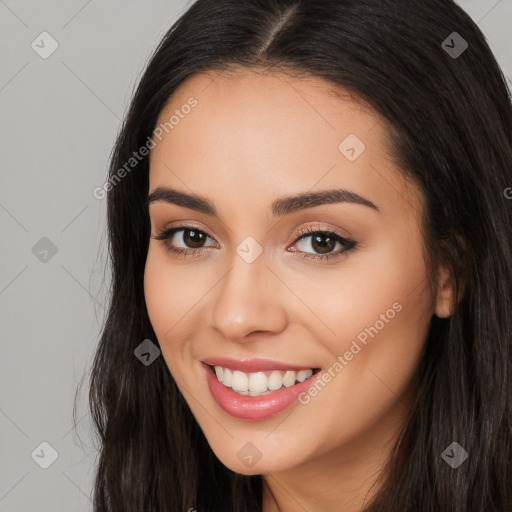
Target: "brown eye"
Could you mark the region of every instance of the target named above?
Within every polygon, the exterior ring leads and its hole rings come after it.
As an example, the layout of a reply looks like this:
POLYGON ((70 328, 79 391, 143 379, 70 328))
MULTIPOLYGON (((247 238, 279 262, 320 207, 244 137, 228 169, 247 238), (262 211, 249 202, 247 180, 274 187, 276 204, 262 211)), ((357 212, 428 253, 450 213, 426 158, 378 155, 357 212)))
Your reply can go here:
POLYGON ((179 226, 168 229, 165 229, 157 235, 153 237, 156 240, 162 241, 166 249, 172 253, 184 256, 200 255, 207 246, 205 246, 206 239, 214 240, 205 233, 205 232, 192 226, 179 226))
POLYGON ((198 248, 202 247, 206 239, 206 235, 202 232, 198 230, 191 229, 178 230, 183 232, 182 239, 187 247, 194 248, 198 248))
POLYGON ((328 260, 332 258, 340 257, 352 250, 357 246, 356 242, 337 233, 333 232, 309 228, 302 232, 293 247, 297 246, 299 248, 291 250, 295 252, 302 252, 305 259, 316 260, 328 260))
POLYGON ((329 237, 328 235, 322 234, 312 235, 311 246, 317 253, 323 254, 333 251, 336 245, 337 241, 333 238, 329 237))

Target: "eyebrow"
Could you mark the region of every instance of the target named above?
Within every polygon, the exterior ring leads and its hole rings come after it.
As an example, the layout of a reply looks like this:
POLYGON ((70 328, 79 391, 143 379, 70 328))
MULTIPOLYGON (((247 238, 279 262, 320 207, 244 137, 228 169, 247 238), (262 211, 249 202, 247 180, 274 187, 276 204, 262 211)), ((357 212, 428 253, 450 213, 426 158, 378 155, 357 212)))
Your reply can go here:
MULTIPOLYGON (((305 192, 279 198, 273 202, 271 208, 273 216, 283 216, 301 210, 327 204, 344 203, 349 203, 362 205, 379 212, 381 211, 374 203, 353 192, 343 189, 333 189, 314 192, 305 192)), ((218 216, 217 210, 212 202, 206 198, 195 194, 190 194, 174 189, 166 187, 157 187, 154 191, 150 193, 146 199, 146 204, 148 207, 151 203, 162 201, 191 209, 207 215, 218 216)))

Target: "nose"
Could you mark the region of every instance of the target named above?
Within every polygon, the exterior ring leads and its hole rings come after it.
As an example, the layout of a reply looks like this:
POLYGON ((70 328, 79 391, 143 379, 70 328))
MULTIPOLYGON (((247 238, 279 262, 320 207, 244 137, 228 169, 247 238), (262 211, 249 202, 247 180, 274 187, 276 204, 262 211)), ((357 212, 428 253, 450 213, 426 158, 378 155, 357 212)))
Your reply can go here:
POLYGON ((231 268, 215 288, 211 298, 211 327, 226 339, 243 343, 254 339, 250 333, 278 333, 286 328, 288 319, 284 286, 268 267, 268 260, 263 252, 254 262, 249 263, 235 253, 231 261, 231 268))

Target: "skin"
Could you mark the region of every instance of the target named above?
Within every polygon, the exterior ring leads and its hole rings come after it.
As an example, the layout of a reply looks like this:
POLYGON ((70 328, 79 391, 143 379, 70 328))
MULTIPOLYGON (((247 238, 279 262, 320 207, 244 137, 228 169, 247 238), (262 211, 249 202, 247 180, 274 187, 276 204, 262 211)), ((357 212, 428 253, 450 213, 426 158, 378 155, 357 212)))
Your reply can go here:
MULTIPOLYGON (((159 122, 164 122, 192 96, 199 102, 150 152, 150 192, 163 185, 207 197, 218 208, 218 218, 158 200, 149 206, 152 234, 148 252, 144 285, 148 312, 166 362, 216 456, 234 472, 264 475, 263 511, 362 511, 365 495, 372 496, 379 486, 372 488, 414 398, 414 374, 432 315, 449 316, 452 295, 448 271, 440 269, 436 297, 429 291, 426 266, 422 252, 422 196, 393 163, 386 137, 388 128, 382 117, 343 91, 317 78, 298 79, 282 73, 244 70, 231 76, 217 72, 197 74, 180 85, 161 114, 159 122), (237 419, 222 411, 210 394, 200 362, 205 357, 224 356, 237 359, 266 358, 326 370, 347 351, 360 332, 374 324, 396 302, 403 307, 306 406, 298 403, 273 418, 257 421, 237 419), (375 203, 380 212, 359 204, 341 203, 318 206, 273 219, 270 208, 274 199, 296 193, 343 187, 375 203), (199 257, 178 258, 152 237, 165 227, 178 226, 188 221, 208 235, 203 244, 206 249, 199 257), (303 254, 321 254, 311 235, 300 243, 295 233, 307 226, 348 235, 358 243, 354 250, 325 262, 308 260, 303 254), (249 235, 259 242, 264 252, 250 265, 236 253, 236 247, 249 235), (350 134, 355 134, 367 147, 354 162, 346 158, 337 147, 350 134), (236 454, 249 441, 263 454, 255 465, 249 468, 236 454)), ((176 233, 170 242, 181 248, 199 247, 184 244, 183 231, 176 233)), ((335 244, 330 253, 338 253, 342 246, 335 244)))

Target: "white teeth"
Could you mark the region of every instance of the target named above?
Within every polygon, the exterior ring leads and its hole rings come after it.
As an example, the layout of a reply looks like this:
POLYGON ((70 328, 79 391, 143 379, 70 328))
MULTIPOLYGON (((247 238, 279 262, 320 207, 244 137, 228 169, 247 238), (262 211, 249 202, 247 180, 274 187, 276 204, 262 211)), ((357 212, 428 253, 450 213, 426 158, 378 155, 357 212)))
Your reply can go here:
POLYGON ((231 369, 223 368, 223 379, 221 382, 227 387, 231 387, 232 385, 232 371, 230 370, 231 369))
POLYGON ((297 373, 297 381, 302 382, 311 376, 313 372, 311 372, 313 371, 309 369, 307 370, 301 370, 298 372, 297 373))
POLYGON ((281 388, 283 384, 281 372, 277 371, 272 371, 272 372, 268 378, 268 380, 267 385, 269 390, 277 390, 281 388))
POLYGON ((252 392, 256 392, 261 393, 267 391, 267 379, 266 375, 262 372, 255 373, 251 373, 249 377, 248 384, 248 389, 252 392))
POLYGON ((290 370, 286 371, 279 371, 247 373, 236 370, 235 371, 218 366, 214 367, 217 379, 227 387, 231 387, 235 391, 243 395, 256 396, 267 394, 272 391, 276 391, 284 386, 289 388, 298 382, 302 382, 313 375, 313 369, 294 371, 290 370))
POLYGON ((289 387, 290 387, 295 384, 296 376, 296 372, 294 371, 287 371, 284 376, 282 380, 284 386, 289 387))
POLYGON ((233 371, 231 386, 234 391, 249 391, 248 384, 249 380, 247 374, 240 371, 233 371))

